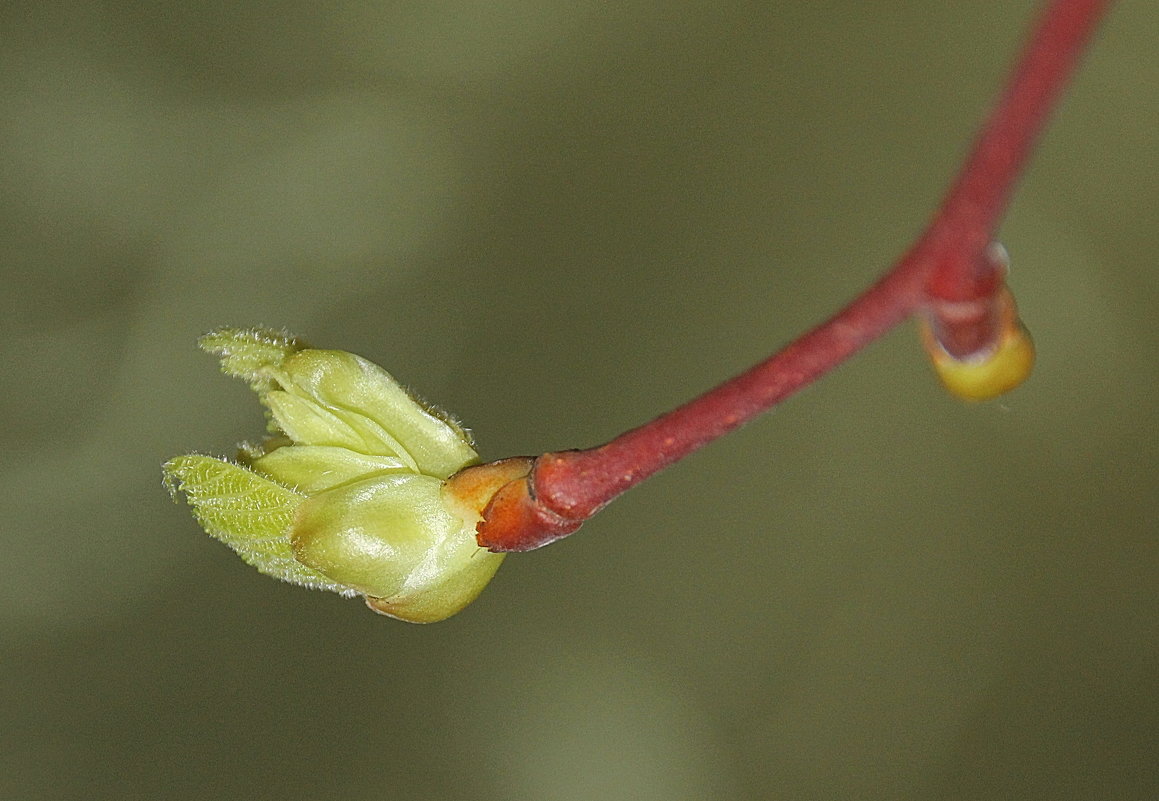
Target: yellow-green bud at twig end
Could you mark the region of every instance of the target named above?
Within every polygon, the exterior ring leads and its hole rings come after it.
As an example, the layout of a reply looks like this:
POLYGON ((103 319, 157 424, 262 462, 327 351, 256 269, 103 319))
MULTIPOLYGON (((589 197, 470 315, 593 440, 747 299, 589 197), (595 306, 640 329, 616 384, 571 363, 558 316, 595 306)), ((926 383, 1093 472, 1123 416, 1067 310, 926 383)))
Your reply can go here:
POLYGON ((415 399, 380 367, 352 353, 312 349, 290 334, 262 329, 220 329, 200 339, 202 348, 221 357, 223 372, 247 380, 269 411, 272 437, 260 445, 244 447, 238 463, 195 454, 170 460, 163 468, 168 484, 183 491, 202 527, 264 573, 298 584, 365 596, 372 609, 404 620, 431 622, 449 617, 475 598, 496 571, 503 557, 478 547, 474 539, 478 513, 444 491, 445 479, 479 460, 467 432, 447 415, 415 399))

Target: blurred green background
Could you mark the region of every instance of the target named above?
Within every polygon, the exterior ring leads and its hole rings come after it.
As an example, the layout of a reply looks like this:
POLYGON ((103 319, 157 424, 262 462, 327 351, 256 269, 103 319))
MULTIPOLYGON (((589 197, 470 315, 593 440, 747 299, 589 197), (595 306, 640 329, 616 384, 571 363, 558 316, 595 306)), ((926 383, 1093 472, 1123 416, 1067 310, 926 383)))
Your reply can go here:
POLYGON ((191 449, 223 454, 262 430, 258 404, 193 344, 216 325, 272 325, 372 359, 473 427, 485 458, 594 445, 735 373, 834 310, 893 261, 930 214, 1023 36, 1034 2, 466 2, 18 2, 0 10, 0 139, 3 347, 0 633, 0 799, 918 799, 1159 797, 1157 335, 1159 5, 1127 0, 1112 15, 1027 176, 1003 231, 1020 303, 1041 351, 1033 381, 1001 402, 966 407, 938 389, 910 328, 898 331, 800 397, 617 501, 569 541, 509 560, 478 602, 450 622, 421 628, 375 616, 358 603, 263 579, 203 533, 161 487, 159 463, 191 449))

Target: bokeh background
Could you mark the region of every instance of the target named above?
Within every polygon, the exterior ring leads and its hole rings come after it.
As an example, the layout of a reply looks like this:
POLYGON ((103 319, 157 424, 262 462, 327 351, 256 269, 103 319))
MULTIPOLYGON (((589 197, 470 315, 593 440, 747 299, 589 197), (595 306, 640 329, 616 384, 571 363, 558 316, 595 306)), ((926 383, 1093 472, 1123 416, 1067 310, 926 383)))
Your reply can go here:
POLYGON ((1159 460, 1155 406, 1159 237, 1157 5, 1125 0, 1112 15, 1026 178, 1003 231, 1021 306, 1041 349, 1034 380, 1001 402, 968 407, 941 393, 909 328, 899 330, 801 396, 617 501, 568 541, 509 561, 478 602, 450 622, 419 628, 372 615, 361 604, 263 579, 203 533, 161 487, 159 463, 191 449, 226 454, 262 428, 258 404, 193 343, 216 325, 269 324, 373 359, 471 425, 486 458, 594 445, 735 373, 835 309, 889 264, 927 219, 1022 38, 1035 2, 547 2, 543 0, 8 2, 0 6, 0 198, 3 391, 0 395, 0 797, 8 799, 919 799, 1159 797, 1159 460))

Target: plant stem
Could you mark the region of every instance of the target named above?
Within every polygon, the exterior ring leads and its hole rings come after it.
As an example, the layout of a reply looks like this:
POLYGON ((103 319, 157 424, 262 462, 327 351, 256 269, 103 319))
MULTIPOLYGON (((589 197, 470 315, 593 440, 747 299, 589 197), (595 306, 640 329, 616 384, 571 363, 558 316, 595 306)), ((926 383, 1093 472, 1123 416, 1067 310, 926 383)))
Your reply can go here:
POLYGON ((933 297, 948 300, 971 300, 994 289, 989 277, 984 275, 979 286, 976 268, 1002 219, 1011 195, 1053 107, 1072 76, 1079 59, 1098 24, 1111 4, 1111 0, 1054 0, 1046 6, 999 101, 989 117, 958 176, 920 242, 931 251, 929 259, 935 262, 928 289, 933 297))
POLYGON ((971 353, 995 341, 995 305, 1004 294, 1004 267, 990 246, 1011 194, 1049 114, 1072 75, 1080 55, 1112 0, 1053 0, 1047 4, 999 102, 991 114, 950 191, 924 233, 887 274, 828 321, 811 330, 760 364, 656 419, 593 449, 544 454, 535 460, 530 473, 499 492, 479 525, 479 543, 494 550, 529 550, 566 535, 618 495, 663 468, 757 416, 813 381, 919 310, 934 317, 945 348, 956 356, 971 353))

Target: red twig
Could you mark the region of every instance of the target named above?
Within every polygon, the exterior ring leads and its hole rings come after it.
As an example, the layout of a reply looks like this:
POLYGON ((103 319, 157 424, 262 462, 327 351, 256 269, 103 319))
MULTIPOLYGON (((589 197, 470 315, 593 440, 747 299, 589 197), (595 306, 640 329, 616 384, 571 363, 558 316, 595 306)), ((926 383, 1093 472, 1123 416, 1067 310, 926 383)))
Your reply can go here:
MULTIPOLYGON (((839 313, 756 366, 666 414, 593 449, 545 454, 526 463, 530 471, 512 480, 509 473, 486 509, 478 530, 480 544, 493 550, 530 550, 573 532, 582 522, 621 493, 680 458, 746 422, 807 385, 916 312, 926 313, 940 345, 952 356, 964 357, 991 346, 999 336, 995 321, 1009 318, 1002 260, 990 244, 1010 196, 1048 116, 1110 0, 1054 0, 1046 6, 1005 91, 982 130, 955 183, 923 235, 887 274, 839 313)), ((463 471, 488 471, 489 464, 463 471)))

